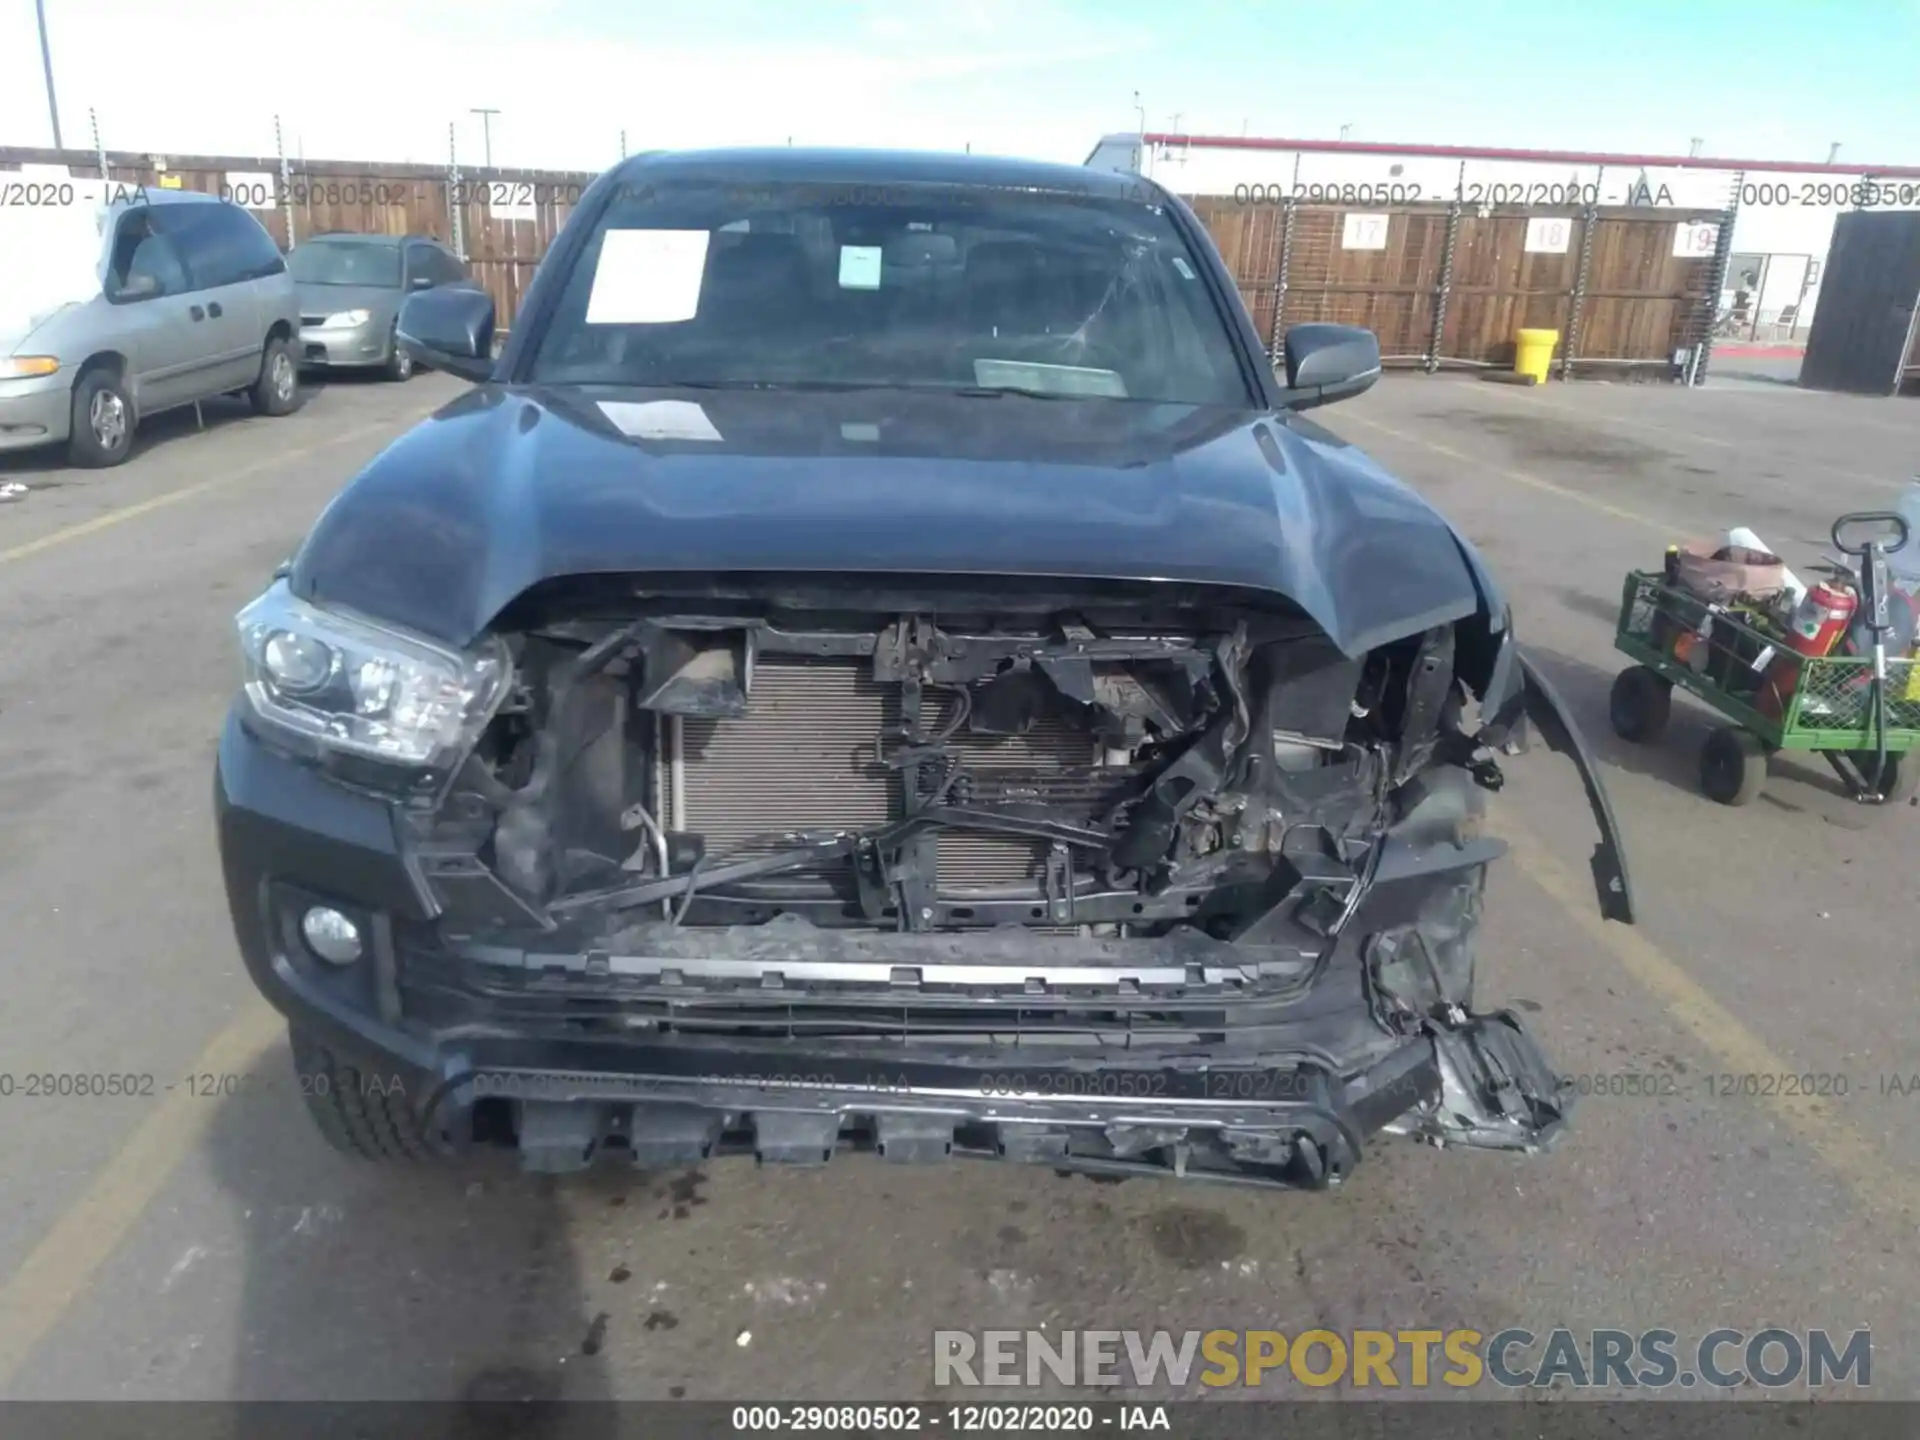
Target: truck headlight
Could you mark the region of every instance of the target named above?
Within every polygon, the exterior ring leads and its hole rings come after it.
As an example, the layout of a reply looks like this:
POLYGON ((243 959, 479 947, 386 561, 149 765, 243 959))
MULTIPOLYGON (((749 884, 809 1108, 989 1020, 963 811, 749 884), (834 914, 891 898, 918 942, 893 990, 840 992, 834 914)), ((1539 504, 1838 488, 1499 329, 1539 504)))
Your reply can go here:
POLYGON ((474 652, 460 653, 425 639, 307 603, 291 595, 284 580, 275 584, 236 616, 244 669, 244 691, 255 716, 262 722, 331 749, 434 770, 449 768, 463 758, 495 711, 510 682, 513 667, 504 645, 496 637, 474 652))
POLYGON ((328 315, 322 323, 322 329, 352 329, 366 323, 370 317, 370 310, 360 308, 328 315))

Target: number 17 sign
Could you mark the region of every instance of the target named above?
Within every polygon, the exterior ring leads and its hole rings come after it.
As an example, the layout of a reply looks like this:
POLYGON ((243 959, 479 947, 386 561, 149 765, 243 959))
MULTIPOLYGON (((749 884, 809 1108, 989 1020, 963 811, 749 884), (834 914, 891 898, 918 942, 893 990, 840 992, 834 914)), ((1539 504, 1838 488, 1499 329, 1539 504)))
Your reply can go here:
POLYGON ((1343 217, 1342 248, 1352 250, 1382 250, 1386 249, 1389 217, 1385 214, 1359 213, 1348 213, 1343 217))

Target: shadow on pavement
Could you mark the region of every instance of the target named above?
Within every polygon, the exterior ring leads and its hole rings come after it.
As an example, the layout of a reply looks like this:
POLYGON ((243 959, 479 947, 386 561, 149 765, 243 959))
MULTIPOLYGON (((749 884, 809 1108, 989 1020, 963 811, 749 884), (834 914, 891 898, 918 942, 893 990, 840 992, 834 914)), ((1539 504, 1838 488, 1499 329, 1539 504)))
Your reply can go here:
MULTIPOLYGON (((1685 694, 1676 692, 1668 726, 1660 738, 1644 745, 1630 742, 1615 734, 1609 716, 1611 689, 1618 674, 1634 663, 1621 654, 1612 668, 1603 669, 1555 650, 1527 645, 1526 654, 1564 698, 1593 753, 1608 767, 1658 779, 1692 796, 1702 805, 1719 808, 1699 791, 1699 753, 1708 730, 1724 721, 1714 712, 1685 694)), ((1813 810, 1852 829, 1856 806, 1819 756, 1776 754, 1770 762, 1770 779, 1758 803, 1795 813, 1813 810)), ((1600 606, 1584 600, 1573 607, 1597 615, 1600 606)), ((1611 624, 1618 612, 1609 604, 1604 618, 1611 624)))
POLYGON ((1794 388, 1799 386, 1799 362, 1764 364, 1757 362, 1738 363, 1715 358, 1708 384, 1723 380, 1748 382, 1794 388))
MULTIPOLYGON (((122 465, 137 465, 144 456, 184 440, 190 440, 248 422, 270 426, 279 422, 275 418, 257 415, 246 398, 223 395, 202 402, 200 420, 190 404, 140 419, 129 458, 122 465)), ((0 455, 0 478, 26 483, 30 491, 60 488, 78 476, 110 478, 118 467, 101 470, 80 470, 68 464, 65 442, 0 455)), ((299 404, 296 415, 337 386, 345 393, 386 388, 404 389, 377 372, 301 372, 299 404)), ((431 372, 419 368, 415 378, 431 372)))
MULTIPOLYGON (((125 463, 137 463, 141 455, 252 419, 268 425, 277 423, 273 418, 257 416, 248 401, 223 395, 201 403, 203 423, 197 422, 193 406, 180 407, 141 420, 134 436, 132 452, 125 463)), ((34 477, 62 472, 91 475, 110 475, 112 469, 75 471, 67 463, 67 446, 62 442, 0 456, 0 476, 20 480, 32 489, 57 488, 64 480, 41 481, 34 477)))
MULTIPOLYGON (((287 1046, 276 1042, 221 1108, 207 1142, 215 1175, 237 1204, 245 1250, 233 1400, 452 1401, 452 1408, 419 1413, 421 1435, 504 1434, 498 1402, 610 1399, 611 1391, 602 1355, 609 1318, 587 1312, 558 1181, 522 1174, 505 1156, 449 1165, 375 1165, 335 1153, 322 1142, 304 1112, 287 1046)), ((567 1437, 612 1434, 613 1412, 598 1406, 566 1416, 567 1437)), ((511 1434, 539 1437, 560 1417, 541 1407, 511 1422, 511 1434)))
MULTIPOLYGON (((303 392, 310 394, 324 393, 329 388, 338 387, 346 392, 366 388, 380 389, 391 387, 404 390, 404 384, 389 380, 381 368, 372 367, 364 369, 301 369, 300 374, 300 385, 303 392)), ((416 367, 415 376, 431 373, 424 367, 416 367)))

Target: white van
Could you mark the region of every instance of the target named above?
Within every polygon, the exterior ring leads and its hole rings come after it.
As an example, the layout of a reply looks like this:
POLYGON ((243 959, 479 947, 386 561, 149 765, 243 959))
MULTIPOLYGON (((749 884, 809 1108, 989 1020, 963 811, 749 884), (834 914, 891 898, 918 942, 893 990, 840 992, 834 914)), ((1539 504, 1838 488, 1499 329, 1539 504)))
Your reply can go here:
POLYGON ((272 236, 245 209, 209 195, 97 181, 71 204, 9 206, 0 215, 0 452, 65 442, 71 464, 92 467, 116 465, 128 457, 141 418, 225 393, 245 393, 263 415, 284 415, 297 408, 299 311, 293 282, 272 236))

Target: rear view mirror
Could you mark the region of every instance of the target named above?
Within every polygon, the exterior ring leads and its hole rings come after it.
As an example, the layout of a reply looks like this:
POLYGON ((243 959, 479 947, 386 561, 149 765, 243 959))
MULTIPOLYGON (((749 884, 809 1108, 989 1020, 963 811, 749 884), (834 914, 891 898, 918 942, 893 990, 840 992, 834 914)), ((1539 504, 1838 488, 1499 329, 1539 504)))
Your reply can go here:
POLYGON ((1382 362, 1375 333, 1362 327, 1321 323, 1307 323, 1290 327, 1284 338, 1284 356, 1287 387, 1281 402, 1291 409, 1306 409, 1353 397, 1368 389, 1379 377, 1382 362))
POLYGON ((401 306, 396 326, 398 342, 419 364, 477 382, 489 380, 493 371, 492 348, 495 314, 492 298, 482 290, 440 286, 410 295, 401 306))

